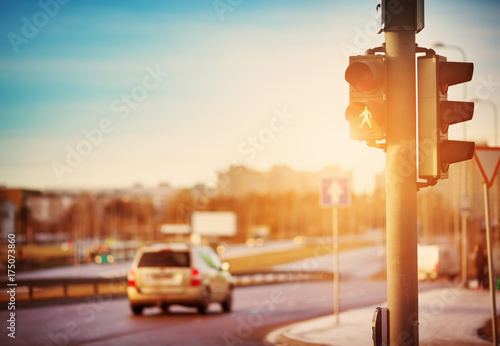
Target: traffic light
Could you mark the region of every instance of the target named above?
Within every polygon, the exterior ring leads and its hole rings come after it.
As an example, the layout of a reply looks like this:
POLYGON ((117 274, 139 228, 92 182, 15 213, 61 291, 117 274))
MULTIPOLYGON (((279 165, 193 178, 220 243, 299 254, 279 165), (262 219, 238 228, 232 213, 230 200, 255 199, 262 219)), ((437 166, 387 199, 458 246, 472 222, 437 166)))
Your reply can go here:
POLYGON ((349 56, 349 65, 345 72, 345 78, 349 85, 349 105, 345 112, 346 119, 350 124, 350 138, 355 140, 366 141, 368 145, 373 145, 377 141, 385 140, 385 124, 386 118, 385 95, 385 57, 382 55, 349 56))
POLYGON ((429 180, 444 179, 448 177, 448 170, 449 164, 471 159, 474 152, 474 142, 448 140, 448 129, 449 125, 463 122, 472 119, 474 110, 474 102, 466 102, 448 101, 448 87, 454 85, 470 81, 473 73, 473 63, 461 62, 448 62, 445 56, 434 55, 432 56, 422 56, 417 59, 418 87, 418 138, 419 154, 418 165, 420 178, 429 180))

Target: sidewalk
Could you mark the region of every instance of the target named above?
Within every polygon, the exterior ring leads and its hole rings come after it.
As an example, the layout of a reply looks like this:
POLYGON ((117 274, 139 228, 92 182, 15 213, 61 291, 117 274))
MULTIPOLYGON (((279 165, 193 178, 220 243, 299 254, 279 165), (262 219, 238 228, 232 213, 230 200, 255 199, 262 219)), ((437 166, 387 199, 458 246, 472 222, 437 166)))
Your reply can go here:
MULTIPOLYGON (((450 286, 450 287, 423 292, 419 294, 419 337, 421 346, 431 346, 452 345, 456 346, 475 345, 492 345, 477 336, 477 329, 483 326, 491 316, 490 298, 489 291, 478 291, 450 286)), ((340 313, 340 324, 336 325, 335 317, 332 315, 288 326, 272 333, 268 337, 268 341, 280 345, 288 345, 292 346, 303 345, 372 345, 371 334, 372 317, 376 306, 372 306, 340 313)), ((497 293, 496 300, 498 305, 500 294, 497 293)), ((385 306, 388 304, 384 303, 377 306, 385 306)))

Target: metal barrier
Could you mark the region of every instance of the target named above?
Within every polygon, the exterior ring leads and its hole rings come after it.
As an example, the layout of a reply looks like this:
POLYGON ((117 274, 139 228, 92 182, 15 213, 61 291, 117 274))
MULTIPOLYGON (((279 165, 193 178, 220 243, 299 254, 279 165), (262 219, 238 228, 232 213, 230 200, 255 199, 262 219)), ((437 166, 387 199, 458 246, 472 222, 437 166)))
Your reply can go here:
POLYGON ((127 280, 126 277, 117 277, 115 278, 52 278, 48 279, 44 278, 34 279, 19 279, 15 281, 15 287, 12 282, 4 281, 0 281, 0 285, 9 288, 14 287, 18 293, 23 288, 27 288, 29 300, 31 301, 35 300, 34 295, 34 291, 39 288, 58 287, 62 286, 63 290, 63 294, 62 298, 71 298, 68 294, 68 286, 87 285, 93 285, 93 295, 99 295, 99 290, 98 288, 100 284, 114 284, 118 283, 125 286, 127 280))
POLYGON ((292 282, 310 281, 329 280, 333 280, 333 273, 324 271, 251 271, 247 272, 240 272, 232 273, 235 287, 258 285, 279 283, 292 282))
MULTIPOLYGON (((126 294, 126 286, 127 278, 123 276, 108 278, 62 278, 20 279, 16 280, 14 284, 6 280, 0 281, 0 287, 4 287, 8 288, 15 287, 16 295, 16 305, 27 306, 34 302, 43 302, 52 303, 55 301, 80 299, 99 296, 104 294, 112 297, 124 297, 126 294), (59 293, 56 297, 35 297, 34 291, 42 292, 52 287, 62 287, 63 290, 62 297, 59 293), (74 295, 69 295, 69 287, 74 286, 82 286, 85 285, 92 285, 92 293, 82 293, 74 295), (106 289, 99 289, 99 285, 108 285, 106 289), (109 285, 118 285, 114 289, 110 289, 109 285), (25 299, 21 299, 23 294, 25 299)), ((250 271, 246 272, 232 272, 234 287, 241 287, 280 283, 326 280, 333 280, 333 273, 320 271, 250 271)), ((0 298, 0 303, 8 303, 10 298, 5 289, 0 298)), ((0 309, 6 309, 8 304, 1 304, 0 309)))

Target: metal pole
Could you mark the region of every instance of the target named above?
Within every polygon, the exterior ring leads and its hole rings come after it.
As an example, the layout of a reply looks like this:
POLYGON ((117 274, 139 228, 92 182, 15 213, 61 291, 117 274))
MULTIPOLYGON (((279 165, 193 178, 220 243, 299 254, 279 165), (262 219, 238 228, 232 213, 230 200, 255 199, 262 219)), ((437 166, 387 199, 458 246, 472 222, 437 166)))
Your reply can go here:
POLYGON ((333 249, 335 258, 334 263, 335 261, 334 268, 334 313, 336 317, 336 325, 340 324, 340 320, 339 313, 340 309, 339 288, 339 245, 338 222, 338 208, 333 206, 333 249))
MULTIPOLYGON (((492 107, 494 116, 493 120, 494 134, 494 146, 498 148, 498 112, 496 104, 493 101, 486 99, 473 98, 471 101, 475 103, 484 103, 489 105, 492 107)), ((499 192, 500 184, 496 184, 496 190, 493 194, 493 218, 494 222, 493 227, 493 233, 495 233, 498 227, 499 223, 499 192)))
MULTIPOLYGON (((468 287, 468 246, 467 217, 467 213, 464 211, 460 211, 461 215, 461 230, 462 240, 461 238, 462 246, 462 280, 461 287, 466 288, 468 287)), ((463 167, 465 167, 465 163, 462 163, 463 167)), ((465 168, 462 170, 465 171, 465 168)))
POLYGON ((386 47, 387 135, 386 178, 387 182, 387 286, 390 344, 419 345, 418 324, 418 282, 417 259, 417 226, 416 211, 417 205, 416 174, 416 110, 415 31, 385 32, 386 47))
POLYGON ((484 189, 485 220, 486 228, 487 243, 488 261, 489 283, 491 303, 491 311, 493 334, 493 344, 497 346, 498 334, 497 323, 496 308, 495 285, 494 276, 493 256, 491 234, 490 224, 489 205, 489 189, 486 182, 483 183, 484 189))

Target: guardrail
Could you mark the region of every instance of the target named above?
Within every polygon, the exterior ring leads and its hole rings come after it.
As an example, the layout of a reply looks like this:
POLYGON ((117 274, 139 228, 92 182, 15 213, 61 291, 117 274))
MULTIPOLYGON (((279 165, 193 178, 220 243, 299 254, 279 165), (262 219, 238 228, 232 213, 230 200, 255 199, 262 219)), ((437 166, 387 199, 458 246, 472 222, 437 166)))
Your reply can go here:
MULTIPOLYGON (((0 294, 0 309, 7 309, 9 301, 12 301, 12 294, 9 294, 9 289, 14 288, 15 304, 21 306, 29 306, 35 303, 49 303, 87 299, 104 295, 108 298, 122 297, 126 295, 126 290, 127 278, 124 276, 109 278, 50 278, 28 279, 18 279, 14 283, 4 280, 0 282, 0 287, 4 287, 0 294)), ((235 287, 253 286, 278 283, 312 281, 325 280, 333 280, 333 273, 324 271, 248 271, 246 272, 238 272, 232 273, 235 287)))
POLYGON ((333 273, 325 271, 250 271, 246 272, 240 272, 232 273, 234 280, 234 286, 236 287, 256 285, 291 282, 306 281, 333 280, 333 273))
POLYGON ((16 302, 21 295, 21 301, 27 295, 28 300, 32 301, 38 299, 44 299, 43 296, 48 296, 49 298, 61 290, 53 290, 57 288, 62 288, 62 293, 59 298, 71 298, 77 296, 89 296, 107 293, 112 295, 115 290, 117 295, 123 294, 119 288, 110 289, 110 285, 117 286, 115 285, 126 287, 127 277, 105 278, 96 277, 94 278, 82 278, 55 278, 19 279, 14 282, 14 287, 12 282, 4 281, 0 281, 0 285, 8 289, 15 287, 16 295, 16 302), (69 295, 69 287, 72 287, 79 291, 80 294, 69 295), (100 285, 107 287, 106 292, 102 289, 99 289, 100 285), (41 293, 35 298, 34 292, 41 293), (51 293, 47 293, 47 289, 53 289, 51 293), (46 291, 42 292, 44 288, 46 291))

